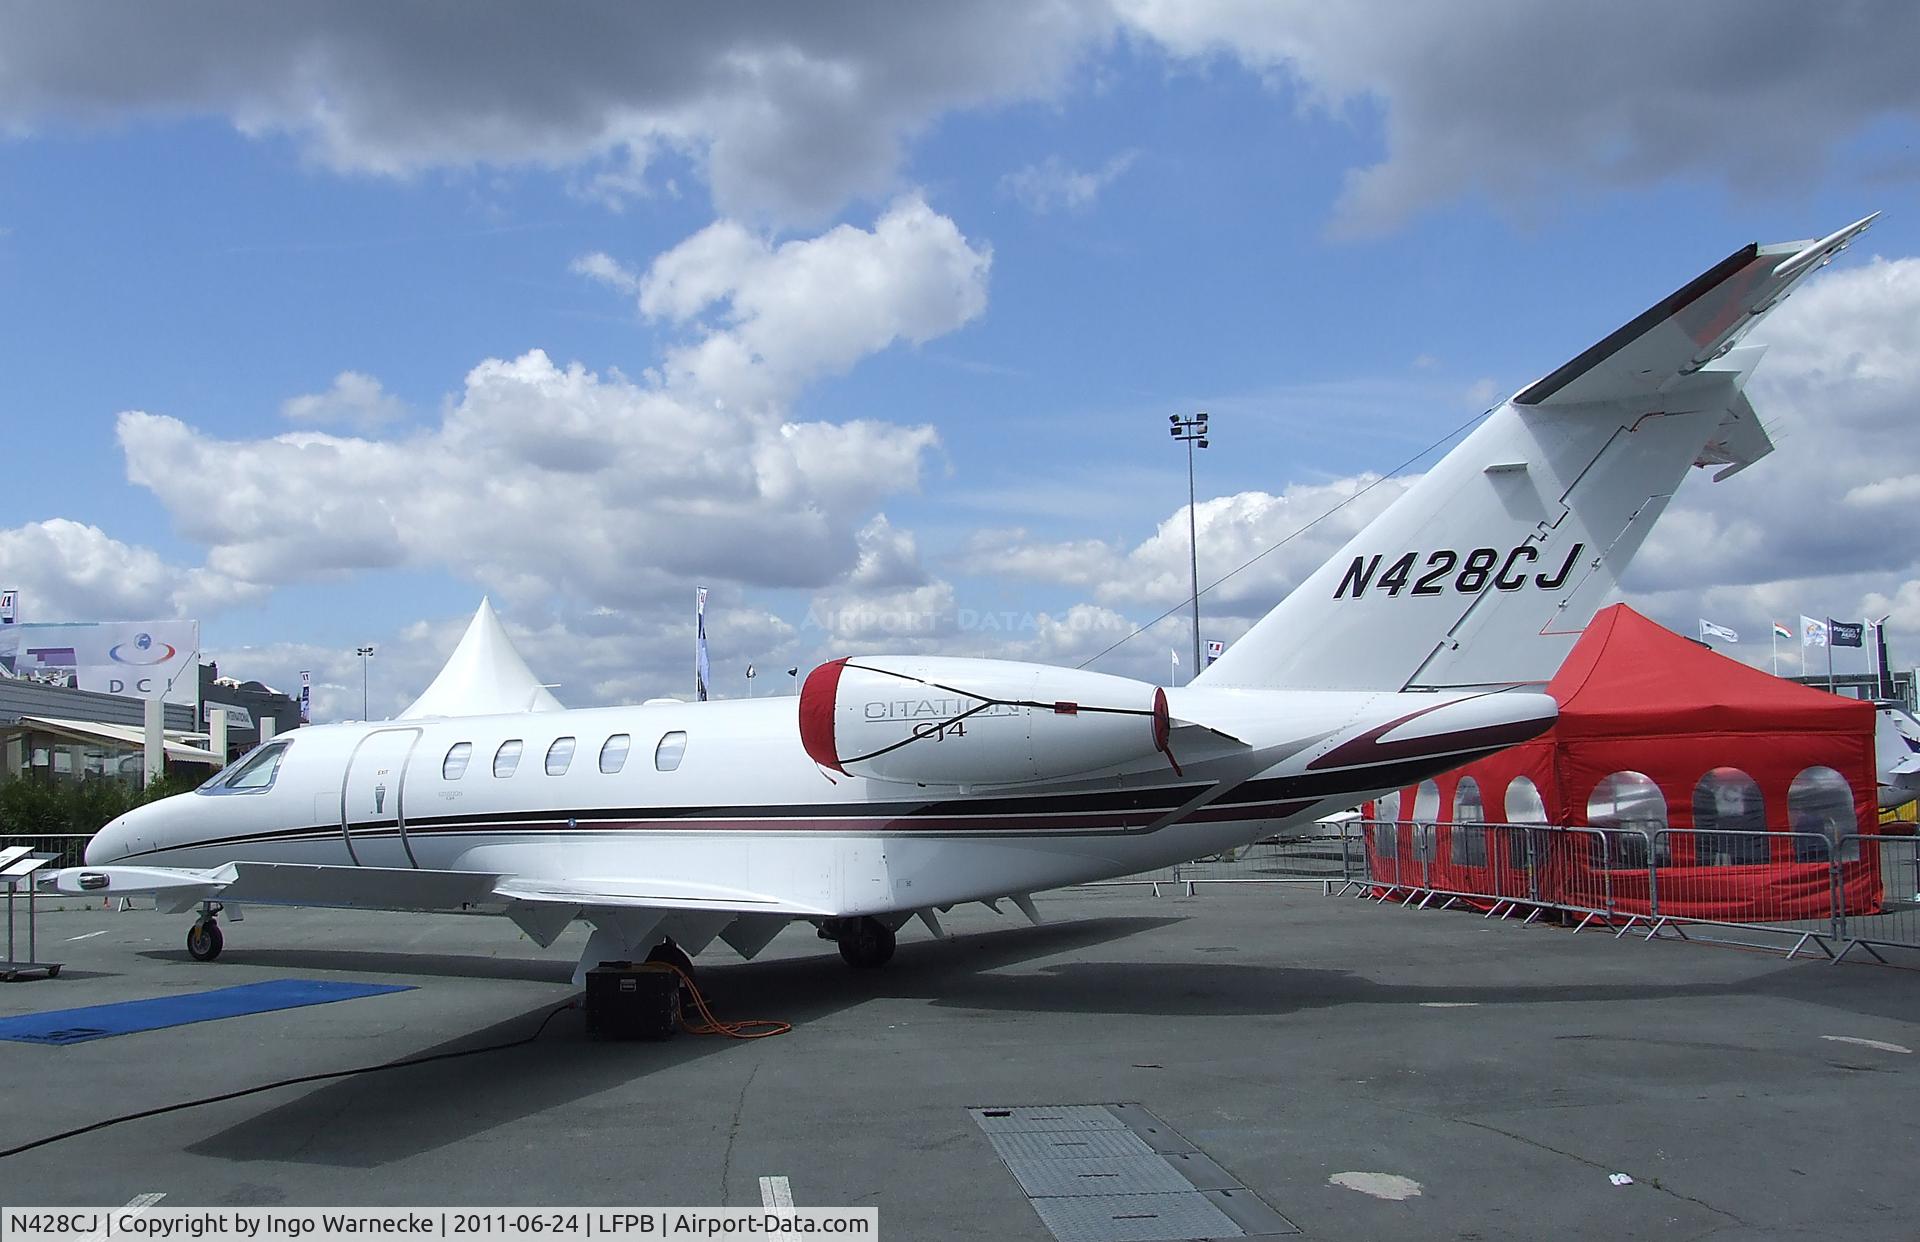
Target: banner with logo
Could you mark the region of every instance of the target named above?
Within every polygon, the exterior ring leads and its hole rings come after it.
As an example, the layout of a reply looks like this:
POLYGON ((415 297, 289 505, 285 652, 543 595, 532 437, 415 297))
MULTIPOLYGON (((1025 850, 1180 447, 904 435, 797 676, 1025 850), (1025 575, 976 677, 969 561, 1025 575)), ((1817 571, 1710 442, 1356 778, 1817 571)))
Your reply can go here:
POLYGON ((17 623, 0 628, 0 668, 12 676, 51 684, 142 699, 162 696, 168 703, 199 704, 199 644, 198 621, 159 621, 95 623, 17 623))
POLYGON ((17 620, 17 591, 13 589, 0 589, 0 626, 6 626, 15 624, 17 620))
POLYGON ((302 725, 311 723, 311 670, 301 670, 300 677, 299 716, 302 725))
POLYGON ((1850 647, 1859 648, 1863 646, 1864 622, 1845 622, 1829 619, 1827 623, 1831 645, 1835 647, 1850 647))

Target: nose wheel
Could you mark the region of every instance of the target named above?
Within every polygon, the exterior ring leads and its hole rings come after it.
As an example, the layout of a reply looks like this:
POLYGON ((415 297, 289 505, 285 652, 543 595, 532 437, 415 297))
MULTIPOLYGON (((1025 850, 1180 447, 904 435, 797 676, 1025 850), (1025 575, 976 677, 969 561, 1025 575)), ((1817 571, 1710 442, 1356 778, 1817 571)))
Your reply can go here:
POLYGON ((186 937, 186 946, 189 953, 195 960, 204 962, 216 959, 223 949, 224 938, 216 916, 219 910, 219 906, 209 903, 198 920, 190 928, 186 937))
POLYGON ((871 917, 841 920, 833 927, 831 938, 835 940, 843 960, 849 965, 859 969, 877 968, 887 963, 894 955, 896 940, 894 931, 885 924, 871 917))

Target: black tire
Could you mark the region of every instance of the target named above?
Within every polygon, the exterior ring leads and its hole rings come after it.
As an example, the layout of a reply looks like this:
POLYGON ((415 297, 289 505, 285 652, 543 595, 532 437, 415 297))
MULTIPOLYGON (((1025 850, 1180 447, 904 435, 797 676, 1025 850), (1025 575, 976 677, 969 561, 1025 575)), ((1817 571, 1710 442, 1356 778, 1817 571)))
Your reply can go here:
POLYGON ((844 962, 857 969, 872 969, 885 965, 894 955, 896 944, 895 932, 874 918, 866 917, 851 922, 838 936, 838 946, 844 962))
POLYGON ((189 953, 195 960, 206 962, 216 959, 223 949, 223 935, 217 922, 210 920, 200 920, 193 924, 186 937, 186 946, 189 953))

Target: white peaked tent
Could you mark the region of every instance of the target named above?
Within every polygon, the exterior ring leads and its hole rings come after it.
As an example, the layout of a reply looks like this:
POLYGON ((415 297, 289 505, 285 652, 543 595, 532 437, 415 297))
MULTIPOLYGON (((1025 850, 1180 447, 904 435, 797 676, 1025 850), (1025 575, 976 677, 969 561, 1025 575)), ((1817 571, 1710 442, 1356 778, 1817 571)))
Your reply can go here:
POLYGON ((399 715, 401 719, 563 710, 563 705, 537 679, 511 641, 488 599, 483 599, 468 628, 439 674, 420 697, 399 715))

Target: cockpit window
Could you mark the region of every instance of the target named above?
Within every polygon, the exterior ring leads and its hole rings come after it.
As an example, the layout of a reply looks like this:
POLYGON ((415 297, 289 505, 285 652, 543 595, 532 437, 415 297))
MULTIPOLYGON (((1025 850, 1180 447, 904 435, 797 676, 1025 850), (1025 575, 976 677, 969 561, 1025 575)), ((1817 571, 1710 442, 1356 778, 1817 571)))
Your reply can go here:
POLYGON ((290 742, 278 741, 257 748, 230 765, 200 787, 201 793, 261 792, 271 788, 290 742))

